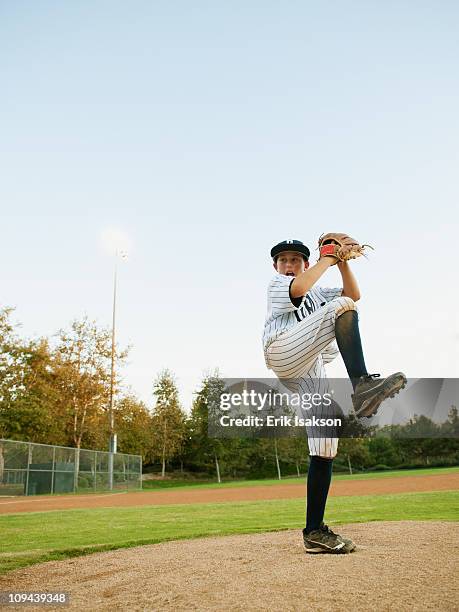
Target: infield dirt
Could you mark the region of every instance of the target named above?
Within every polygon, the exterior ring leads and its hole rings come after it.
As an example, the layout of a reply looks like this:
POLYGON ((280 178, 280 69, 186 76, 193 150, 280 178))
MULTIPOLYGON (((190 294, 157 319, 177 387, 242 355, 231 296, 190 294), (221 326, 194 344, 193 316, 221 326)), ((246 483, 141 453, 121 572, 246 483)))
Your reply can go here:
MULTIPOLYGON (((121 493, 85 495, 39 496, 23 498, 0 498, 0 513, 35 512, 76 508, 117 507, 174 504, 190 504, 300 498, 305 497, 305 484, 295 484, 291 483, 265 486, 200 489, 150 491, 131 493, 121 493)), ((413 492, 452 490, 459 490, 459 472, 453 473, 426 475, 416 475, 356 480, 342 480, 332 481, 331 496, 378 495, 413 492)))

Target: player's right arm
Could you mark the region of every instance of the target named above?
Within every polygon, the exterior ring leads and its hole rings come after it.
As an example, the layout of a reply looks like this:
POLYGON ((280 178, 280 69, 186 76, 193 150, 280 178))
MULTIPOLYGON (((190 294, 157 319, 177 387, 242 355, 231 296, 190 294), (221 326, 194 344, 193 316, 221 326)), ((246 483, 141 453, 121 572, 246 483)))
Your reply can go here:
POLYGON ((322 257, 316 264, 308 268, 296 277, 292 283, 290 289, 290 293, 293 298, 297 298, 305 295, 314 285, 328 268, 336 262, 335 258, 331 257, 322 257))

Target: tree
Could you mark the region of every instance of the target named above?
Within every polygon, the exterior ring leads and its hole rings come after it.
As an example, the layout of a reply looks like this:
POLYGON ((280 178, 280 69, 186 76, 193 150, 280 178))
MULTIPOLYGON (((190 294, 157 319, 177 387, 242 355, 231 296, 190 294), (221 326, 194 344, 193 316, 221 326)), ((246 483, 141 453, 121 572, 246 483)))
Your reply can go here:
MULTIPOLYGON (((74 319, 69 330, 60 330, 56 346, 53 352, 53 369, 55 377, 55 383, 61 397, 61 407, 62 415, 66 422, 66 432, 69 438, 69 442, 77 448, 81 447, 83 437, 88 433, 91 423, 98 422, 98 417, 104 410, 108 410, 110 381, 111 349, 111 332, 106 329, 99 329, 94 321, 90 321, 86 316, 80 321, 74 319)), ((123 363, 127 355, 127 350, 117 352, 117 363, 123 363)))
POLYGON ((22 384, 22 375, 24 358, 23 351, 23 347, 15 333, 13 324, 10 317, 14 309, 6 307, 0 310, 0 401, 3 410, 13 400, 19 391, 22 384))
POLYGON ((179 453, 185 433, 185 423, 186 417, 180 405, 178 395, 178 390, 175 381, 171 372, 166 369, 159 375, 154 384, 153 393, 156 399, 156 403, 152 415, 152 425, 154 454, 161 460, 162 466, 162 476, 164 479, 166 468, 166 462, 172 459, 179 453))
MULTIPOLYGON (((153 442, 151 434, 152 428, 152 416, 143 402, 139 401, 133 394, 126 394, 117 401, 116 408, 116 419, 118 438, 118 444, 119 452, 130 454, 141 454, 144 461, 152 458, 153 452, 153 442)), ((108 431, 108 422, 107 424, 107 433, 108 431)))
POLYGON ((352 474, 352 466, 362 469, 369 464, 370 456, 368 446, 368 440, 363 438, 340 438, 338 446, 338 457, 345 457, 348 464, 350 474, 352 474))
POLYGON ((372 465, 381 465, 394 466, 400 464, 402 461, 402 457, 398 453, 396 447, 393 442, 392 439, 384 436, 377 436, 369 440, 369 446, 370 460, 372 465))
POLYGON ((217 416, 219 398, 224 389, 224 381, 219 377, 218 370, 205 376, 193 402, 189 423, 189 438, 187 446, 187 452, 195 466, 208 472, 215 470, 217 482, 221 482, 222 469, 226 469, 227 463, 231 463, 233 451, 240 441, 232 439, 225 439, 209 436, 209 420, 214 423, 217 416))
POLYGON ((441 434, 446 437, 459 438, 459 416, 457 407, 452 404, 450 410, 448 414, 448 419, 442 424, 441 429, 441 434))
POLYGON ((459 418, 457 406, 452 405, 448 414, 448 418, 440 427, 442 439, 439 441, 442 445, 437 448, 436 456, 442 456, 446 458, 451 462, 458 461, 459 457, 459 418))
POLYGON ((58 399, 54 385, 50 350, 46 339, 31 340, 27 341, 20 339, 15 332, 15 326, 11 321, 12 308, 0 309, 0 437, 45 443, 62 444, 64 439, 61 426, 49 409, 50 405, 58 399))
POLYGON ((308 447, 306 431, 304 430, 294 431, 294 435, 291 436, 282 440, 282 458, 290 463, 294 463, 296 468, 297 476, 301 477, 300 467, 302 463, 307 463, 308 459, 308 447))

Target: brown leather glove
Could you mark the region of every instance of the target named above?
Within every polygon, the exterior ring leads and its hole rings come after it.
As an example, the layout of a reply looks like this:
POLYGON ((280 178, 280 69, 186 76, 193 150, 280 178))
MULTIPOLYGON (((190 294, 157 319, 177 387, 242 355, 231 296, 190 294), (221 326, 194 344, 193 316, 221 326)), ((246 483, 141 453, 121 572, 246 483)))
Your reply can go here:
POLYGON ((329 256, 335 258, 335 264, 339 262, 346 261, 365 255, 364 251, 366 247, 373 248, 369 245, 362 245, 356 240, 344 233, 335 233, 331 232, 321 236, 318 242, 320 255, 319 259, 329 256))

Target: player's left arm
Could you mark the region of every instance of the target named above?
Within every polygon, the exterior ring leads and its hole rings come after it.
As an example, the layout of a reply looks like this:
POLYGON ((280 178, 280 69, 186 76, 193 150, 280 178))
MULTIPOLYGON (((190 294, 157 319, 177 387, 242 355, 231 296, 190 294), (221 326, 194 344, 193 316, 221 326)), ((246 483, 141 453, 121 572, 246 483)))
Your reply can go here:
POLYGON ((361 296, 359 287, 356 279, 352 271, 348 262, 344 261, 345 262, 338 262, 337 265, 342 277, 343 285, 342 296, 348 297, 355 301, 359 300, 361 296))

